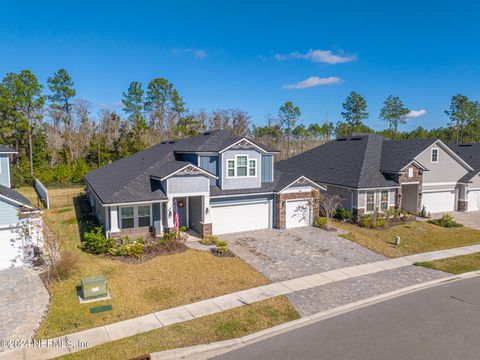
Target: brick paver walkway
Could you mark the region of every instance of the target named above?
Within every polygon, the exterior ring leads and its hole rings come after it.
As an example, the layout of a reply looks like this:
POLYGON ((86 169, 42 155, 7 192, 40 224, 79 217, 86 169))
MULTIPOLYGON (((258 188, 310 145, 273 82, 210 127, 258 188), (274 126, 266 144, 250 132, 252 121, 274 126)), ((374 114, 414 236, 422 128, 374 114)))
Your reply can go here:
POLYGON ((23 339, 31 337, 34 331, 38 326, 47 307, 49 300, 49 295, 46 289, 38 275, 34 270, 26 268, 14 268, 0 271, 0 339, 23 339))

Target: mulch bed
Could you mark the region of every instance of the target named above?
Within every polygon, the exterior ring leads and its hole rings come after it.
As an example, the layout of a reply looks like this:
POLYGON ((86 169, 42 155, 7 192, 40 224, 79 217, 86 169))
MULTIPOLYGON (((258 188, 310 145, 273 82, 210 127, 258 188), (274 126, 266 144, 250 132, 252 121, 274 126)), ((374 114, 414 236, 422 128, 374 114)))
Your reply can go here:
POLYGON ((178 244, 174 247, 167 248, 158 246, 154 248, 143 254, 138 258, 126 256, 119 256, 107 255, 109 258, 131 264, 140 264, 150 260, 159 256, 163 256, 175 254, 184 252, 189 249, 185 244, 178 244))

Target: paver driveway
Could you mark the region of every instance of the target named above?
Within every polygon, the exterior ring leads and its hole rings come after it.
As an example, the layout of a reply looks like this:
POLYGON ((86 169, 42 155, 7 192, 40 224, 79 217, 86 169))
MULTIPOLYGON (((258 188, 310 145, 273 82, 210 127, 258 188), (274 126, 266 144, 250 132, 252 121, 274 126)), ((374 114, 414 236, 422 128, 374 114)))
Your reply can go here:
POLYGON ((219 237, 227 241, 231 250, 236 254, 273 281, 280 281, 349 266, 384 260, 386 258, 350 241, 340 237, 334 232, 329 232, 313 227, 303 227, 287 230, 263 230, 224 235, 219 237))
POLYGON ((0 271, 0 339, 21 339, 25 340, 31 338, 35 329, 37 328, 47 307, 49 299, 48 293, 37 273, 33 270, 26 268, 14 268, 0 271))
MULTIPOLYGON (((457 212, 451 212, 447 214, 449 214, 458 222, 462 224, 467 227, 478 230, 480 230, 480 211, 462 212, 457 212)), ((439 214, 433 217, 439 217, 443 214, 439 214)))

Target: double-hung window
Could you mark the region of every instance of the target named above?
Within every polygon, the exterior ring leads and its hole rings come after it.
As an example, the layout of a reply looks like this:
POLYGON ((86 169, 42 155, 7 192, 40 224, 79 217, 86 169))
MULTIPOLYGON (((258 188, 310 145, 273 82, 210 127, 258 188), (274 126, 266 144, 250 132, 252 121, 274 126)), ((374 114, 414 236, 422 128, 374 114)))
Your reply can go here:
POLYGON ((150 226, 150 206, 139 206, 138 209, 138 225, 139 227, 143 227, 150 226))
POLYGON ((375 192, 373 191, 367 191, 366 196, 366 211, 369 212, 373 212, 375 209, 375 192))
POLYGON ((387 190, 382 190, 381 195, 380 207, 382 211, 387 211, 389 206, 389 191, 387 190))
POLYGON ((252 177, 256 176, 256 161, 255 159, 253 160, 249 160, 249 176, 253 176, 252 177))
POLYGON ((235 161, 233 160, 228 160, 227 163, 227 176, 230 177, 234 177, 235 175, 235 161))
POLYGON ((121 209, 121 225, 122 229, 134 228, 134 208, 132 207, 124 207, 122 208, 121 209))
POLYGON ((247 176, 247 163, 248 157, 246 156, 238 156, 236 159, 237 163, 236 170, 237 174, 235 175, 239 177, 247 176))

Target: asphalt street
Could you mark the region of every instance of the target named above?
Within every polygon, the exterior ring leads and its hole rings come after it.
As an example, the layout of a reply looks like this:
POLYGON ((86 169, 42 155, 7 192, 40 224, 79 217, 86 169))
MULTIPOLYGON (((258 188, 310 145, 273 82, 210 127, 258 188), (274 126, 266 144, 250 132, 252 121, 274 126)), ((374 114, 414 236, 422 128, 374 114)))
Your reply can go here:
POLYGON ((346 360, 384 360, 388 359, 429 360, 449 359, 480 360, 480 276, 440 285, 376 304, 325 320, 270 338, 222 355, 215 358, 225 360, 255 359, 296 360, 312 359, 321 360, 325 359, 346 360))

